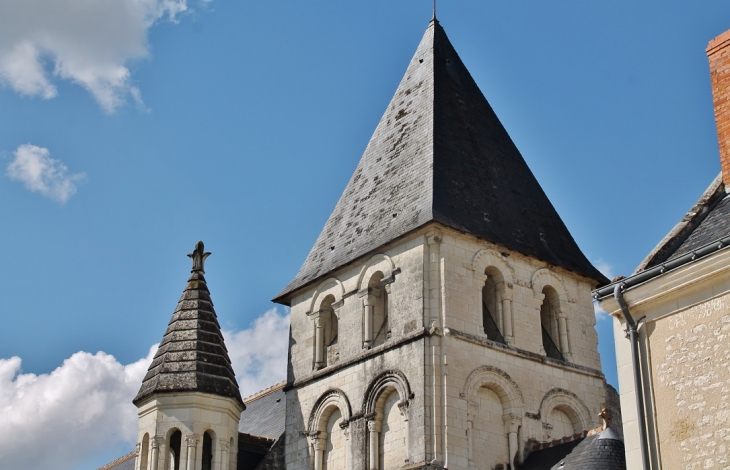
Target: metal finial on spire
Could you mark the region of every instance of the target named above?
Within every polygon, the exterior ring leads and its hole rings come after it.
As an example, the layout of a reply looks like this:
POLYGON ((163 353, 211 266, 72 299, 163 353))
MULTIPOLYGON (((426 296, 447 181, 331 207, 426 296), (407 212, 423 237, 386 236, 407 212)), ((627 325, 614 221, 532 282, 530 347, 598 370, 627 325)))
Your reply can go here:
POLYGON ((206 259, 211 253, 204 251, 204 245, 202 241, 198 241, 195 246, 195 250, 191 253, 186 256, 191 257, 193 264, 191 272, 198 272, 204 275, 204 263, 206 259))
POLYGON ((436 12, 437 0, 433 0, 433 20, 436 20, 436 12))

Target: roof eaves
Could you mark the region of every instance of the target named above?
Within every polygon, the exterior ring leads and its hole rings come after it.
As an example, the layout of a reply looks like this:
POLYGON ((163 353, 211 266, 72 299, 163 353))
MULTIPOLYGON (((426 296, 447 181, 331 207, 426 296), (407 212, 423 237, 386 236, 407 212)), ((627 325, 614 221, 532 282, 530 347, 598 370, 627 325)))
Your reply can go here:
POLYGON ((626 278, 620 279, 605 286, 595 290, 592 293, 594 300, 600 300, 614 294, 615 285, 622 285, 622 292, 642 284, 671 271, 700 260, 720 250, 727 249, 730 245, 730 234, 683 255, 657 265, 626 278))

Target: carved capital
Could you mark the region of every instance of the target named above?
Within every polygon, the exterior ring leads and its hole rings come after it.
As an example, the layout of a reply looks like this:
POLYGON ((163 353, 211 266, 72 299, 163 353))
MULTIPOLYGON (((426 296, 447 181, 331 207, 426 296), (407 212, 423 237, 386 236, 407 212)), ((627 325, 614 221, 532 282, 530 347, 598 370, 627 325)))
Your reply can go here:
POLYGON ((135 449, 136 456, 137 455, 139 455, 141 448, 141 443, 137 443, 135 449))
POLYGON ((515 414, 510 413, 503 416, 503 420, 505 427, 506 433, 517 433, 519 428, 522 423, 522 419, 515 414))
POLYGON ((322 436, 320 432, 320 436, 317 437, 312 439, 312 444, 314 448, 315 451, 324 451, 326 447, 326 437, 322 436))
POLYGON ((474 272, 473 276, 476 281, 481 284, 484 284, 488 278, 487 274, 478 272, 474 272))
POLYGON ((407 400, 403 400, 397 404, 398 407, 401 415, 407 420, 408 418, 408 411, 410 406, 410 402, 407 400))
POLYGON ((160 436, 156 436, 151 439, 151 448, 158 448, 163 446, 165 442, 165 438, 160 436))
POLYGON ((219 441, 220 449, 223 451, 227 452, 229 451, 230 443, 228 440, 221 438, 219 441))
POLYGON ((195 434, 190 434, 185 436, 185 440, 189 448, 190 447, 196 447, 200 439, 200 436, 195 434))
POLYGON ((368 431, 371 432, 380 432, 380 424, 379 422, 374 420, 370 420, 369 422, 368 420, 368 431))
POLYGON ((437 230, 429 232, 426 235, 426 240, 428 245, 439 244, 442 242, 443 236, 441 232, 437 230))

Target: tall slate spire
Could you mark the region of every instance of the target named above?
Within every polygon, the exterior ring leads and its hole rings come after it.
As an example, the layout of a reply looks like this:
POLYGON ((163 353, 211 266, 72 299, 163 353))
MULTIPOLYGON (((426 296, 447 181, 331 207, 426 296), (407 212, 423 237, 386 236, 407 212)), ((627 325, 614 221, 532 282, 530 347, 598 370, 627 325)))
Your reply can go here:
POLYGON ((509 136, 454 49, 439 22, 435 18, 429 25, 392 100, 376 129, 355 171, 315 244, 297 275, 275 300, 286 304, 292 292, 342 266, 430 222, 436 222, 565 268, 601 283, 607 282, 606 278, 585 258, 509 136))
POLYGON ((188 255, 192 259, 193 267, 189 279, 139 391, 133 401, 136 406, 154 394, 194 391, 208 393, 235 399, 243 406, 242 400, 206 282, 204 276, 204 261, 211 253, 205 252, 203 243, 198 240, 194 252, 188 255))

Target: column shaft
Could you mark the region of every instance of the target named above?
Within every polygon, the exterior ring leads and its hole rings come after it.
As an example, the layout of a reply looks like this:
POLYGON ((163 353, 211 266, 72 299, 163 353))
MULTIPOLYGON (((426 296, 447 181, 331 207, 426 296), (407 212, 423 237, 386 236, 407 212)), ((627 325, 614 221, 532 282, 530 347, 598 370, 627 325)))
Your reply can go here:
POLYGON ((512 301, 508 299, 503 299, 502 304, 504 332, 504 336, 505 340, 508 344, 512 344, 514 341, 512 323, 512 301))

